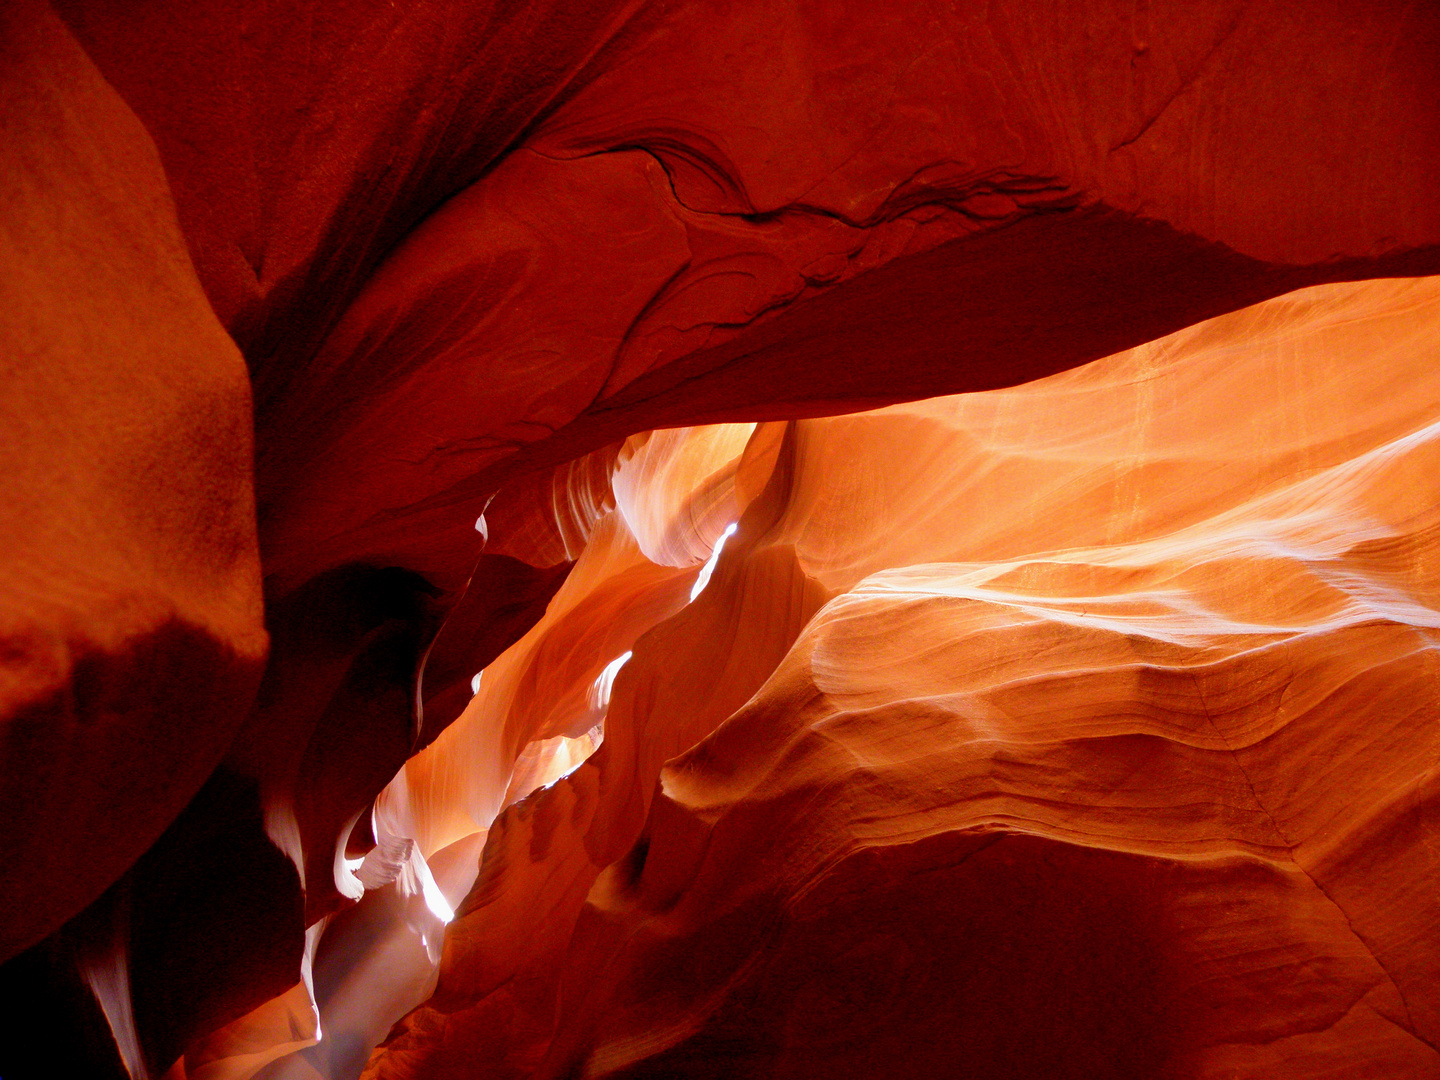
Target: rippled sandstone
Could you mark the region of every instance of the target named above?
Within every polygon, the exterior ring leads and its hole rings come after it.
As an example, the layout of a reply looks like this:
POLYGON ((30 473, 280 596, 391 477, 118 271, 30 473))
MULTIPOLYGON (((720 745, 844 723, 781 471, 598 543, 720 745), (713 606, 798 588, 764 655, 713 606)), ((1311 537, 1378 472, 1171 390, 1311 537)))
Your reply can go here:
POLYGON ((999 5, 290 3, 256 11, 220 4, 23 0, 0 16, 5 513, 0 517, 4 806, 5 1073, 226 1077, 686 1075, 1436 1076, 1434 859, 1435 369, 1440 18, 1425 4, 999 5), (44 1022, 72 1032, 52 1047, 27 1035, 44 1022))

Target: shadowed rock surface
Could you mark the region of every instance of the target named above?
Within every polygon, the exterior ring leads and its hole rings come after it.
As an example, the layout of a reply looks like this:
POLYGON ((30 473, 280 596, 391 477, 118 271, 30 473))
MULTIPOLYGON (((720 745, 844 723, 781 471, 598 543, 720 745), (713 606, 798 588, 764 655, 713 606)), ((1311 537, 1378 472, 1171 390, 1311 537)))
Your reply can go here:
POLYGON ((0 562, 1 986, 26 1005, 6 1015, 4 1077, 75 1071, 198 1080, 573 1076, 1424 1077, 1440 1075, 1435 836, 1437 357, 1440 257, 1440 12, 1428 4, 699 3, 216 3, 22 0, 0 14, 0 453, 7 469, 0 562), (62 1048, 35 1044, 39 1021, 70 1031, 62 1048))

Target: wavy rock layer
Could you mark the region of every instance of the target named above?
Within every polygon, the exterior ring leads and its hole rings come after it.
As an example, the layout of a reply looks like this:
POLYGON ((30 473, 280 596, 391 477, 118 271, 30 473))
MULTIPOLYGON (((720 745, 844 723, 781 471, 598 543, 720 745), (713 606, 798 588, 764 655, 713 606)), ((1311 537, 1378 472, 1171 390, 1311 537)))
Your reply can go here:
POLYGON ((1440 285, 1431 279, 1317 288, 1269 302, 1031 386, 792 425, 773 471, 698 598, 636 641, 604 718, 605 743, 580 769, 502 812, 490 829, 479 877, 447 936, 438 990, 371 1059, 369 1077, 836 1075, 1427 1077, 1440 1070, 1434 846, 1437 674, 1440 285))
MULTIPOLYGON (((1196 607, 1194 638, 1301 633, 1274 613, 1225 608, 1239 596, 1337 591, 1422 632, 1424 540, 1403 570, 1317 575, 1325 531, 1222 552, 1215 516, 1418 432, 1430 383, 1386 342, 1336 339, 1323 362, 1285 366, 1284 325, 1304 342, 1369 324, 1402 295, 1343 291, 1202 322, 1319 283, 1439 273, 1440 8, 1411 3, 916 3, 459 0, 288 0, 259 7, 186 1, 22 0, 0 12, 0 461, 9 480, 0 512, 0 959, 19 1047, 45 1017, 70 1016, 80 1031, 38 1073, 352 1076, 390 1022, 428 993, 441 921, 463 904, 434 997, 375 1067, 450 1069, 465 1038, 511 1072, 666 1065, 737 999, 719 989, 676 1030, 611 1049, 593 1016, 624 1009, 631 982, 594 977, 592 1016, 570 982, 608 945, 568 945, 664 844, 650 814, 696 815, 678 794, 655 801, 660 770, 780 685, 844 694, 796 668, 827 621, 884 575, 955 564, 918 583, 915 622, 978 643, 1060 627, 1168 626, 1196 607), (1019 386, 1180 332, 1135 354, 1154 369, 875 415, 896 402, 1019 386), (1179 554, 1135 549, 1135 610, 1112 598, 1119 549, 1168 537, 1179 554), (1223 346, 1270 355, 1281 376, 1188 362, 1223 346), (986 621, 993 609, 1018 610, 1039 629, 986 621), (394 986, 372 997, 365 971, 394 971, 394 986), (1039 553, 1091 555, 1025 570, 1039 553), (1123 402, 1130 383, 1170 396, 1123 402)), ((1257 798, 1304 866, 1307 840, 1256 767, 1257 798)), ((1424 1005, 1378 937, 1372 943, 1422 1032, 1424 1005)), ((1321 621, 1339 635, 1359 617, 1335 598, 1321 621)), ((1117 669, 1102 633, 1095 671, 1117 669)), ((1180 1044, 1135 1052, 1181 1062, 1180 1044)))

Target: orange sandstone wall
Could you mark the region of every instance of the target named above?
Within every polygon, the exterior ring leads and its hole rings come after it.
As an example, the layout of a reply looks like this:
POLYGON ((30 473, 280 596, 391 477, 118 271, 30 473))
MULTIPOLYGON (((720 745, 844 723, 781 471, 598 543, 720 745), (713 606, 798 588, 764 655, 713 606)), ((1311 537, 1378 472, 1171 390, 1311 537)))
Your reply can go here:
POLYGON ((7 468, 0 526, 0 983, 10 1001, 0 1074, 204 1077, 711 1075, 1436 1076, 1433 925, 1434 356, 1440 247, 1440 14, 1428 4, 795 3, 289 2, 17 0, 0 15, 0 454, 7 468))

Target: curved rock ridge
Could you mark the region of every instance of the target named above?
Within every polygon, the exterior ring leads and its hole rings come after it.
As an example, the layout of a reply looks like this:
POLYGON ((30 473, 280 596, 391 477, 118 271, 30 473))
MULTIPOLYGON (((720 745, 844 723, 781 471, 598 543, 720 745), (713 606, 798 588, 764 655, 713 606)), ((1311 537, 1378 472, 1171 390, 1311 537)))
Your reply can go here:
MULTIPOLYGON (((1424 631, 1426 535, 1386 516, 1429 481, 1397 478, 1435 389, 1413 358, 1428 348, 1425 283, 1296 293, 1309 285, 1439 274, 1440 7, 1408 3, 1132 3, 583 0, 284 0, 258 8, 177 0, 15 0, 0 13, 0 499, 1 996, 17 1000, 0 1052, 31 1053, 31 1031, 63 1015, 73 1034, 0 1073, 353 1077, 389 1022, 429 993, 445 914, 464 906, 431 1001, 499 1072, 719 1069, 742 1054, 732 1036, 641 1033, 606 1050, 571 991, 582 906, 643 868, 661 767, 725 725, 785 664, 819 609, 887 576, 934 565, 964 611, 1014 607, 1034 579, 1036 625, 1068 627, 1078 597, 1169 642, 1190 608, 1248 635, 1351 635, 1354 610, 1424 631), (1412 545, 1352 568, 1348 553, 1413 535, 1412 545), (1369 485, 1385 499, 1346 518, 1340 493, 1369 485), (1198 571, 1230 565, 1233 593, 1198 571)), ((450 1068, 422 1010, 375 1068, 450 1068)), ((1191 1053, 1117 1020, 1101 1042, 1141 1047, 1124 1068, 1191 1053)), ((755 1031, 749 1069, 772 1070, 805 1035, 755 1031)), ((736 989, 685 1020, 767 1010, 736 989)), ((1055 1021, 1029 1039, 1081 1068, 1055 1021)), ((1376 945, 1411 1013, 1424 1013, 1394 956, 1376 945)), ((1335 1028, 1378 1046, 1358 1006, 1335 1028)), ((846 999, 808 990, 818 1016, 844 1016, 846 999)), ((857 943, 860 966, 910 954, 857 943)), ((875 890, 909 873, 878 868, 875 890)))
MULTIPOLYGON (((753 424, 656 432, 627 440, 616 456, 612 482, 616 507, 597 521, 575 563, 539 621, 519 642, 473 677, 471 702, 432 744, 405 764, 403 797, 396 786, 381 795, 376 813, 398 813, 427 856, 490 824, 505 803, 529 793, 530 787, 514 792, 516 760, 527 746, 548 741, 555 753, 570 753, 568 742, 587 737, 605 719, 618 662, 629 654, 639 637, 689 603, 698 570, 742 507, 736 477, 750 445, 762 446, 753 424)), ((520 769, 533 775, 535 787, 551 782, 544 759, 536 758, 520 769)))
MULTIPOLYGON (((334 852, 334 887, 359 905, 311 926, 301 983, 190 1046, 172 1076, 239 1080, 267 1067, 272 1077, 358 1074, 365 1056, 395 1021, 433 992, 442 927, 476 878, 480 853, 497 812, 574 770, 603 740, 613 685, 637 638, 690 602, 729 522, 756 498, 776 463, 783 426, 743 424, 645 433, 561 472, 575 484, 575 495, 600 515, 574 514, 575 499, 551 503, 552 539, 581 549, 538 623, 497 659, 465 681, 471 695, 463 713, 405 767, 376 800, 365 822, 349 822, 380 845, 370 853, 334 852), (395 848, 389 871, 381 874, 376 854, 395 848), (608 467, 604 497, 595 489, 608 467)), ((543 503, 531 506, 535 530, 543 526, 543 503)), ((304 846, 292 830, 288 843, 304 846)))
POLYGON ((1440 144, 1432 54, 1440 23, 1426 5, 1208 4, 1140 11, 1121 4, 915 4, 901 11, 810 0, 779 4, 465 3, 437 0, 390 10, 362 2, 282 4, 264 17, 168 0, 135 17, 101 0, 64 0, 64 18, 156 138, 200 276, 257 382, 258 482, 269 593, 277 599, 345 563, 406 566, 454 598, 474 563, 471 524, 503 481, 659 426, 823 414, 1025 381, 1132 346, 1200 319, 1323 279, 1435 271, 1440 223, 1428 194, 1440 144))
POLYGON ((479 877, 448 932, 436 996, 404 1021, 372 1058, 366 1076, 827 1076, 846 1069, 875 1075, 1100 1076, 1433 1076, 1440 1067, 1432 856, 1440 579, 1436 575, 1440 281, 1428 279, 1306 289, 1029 386, 792 424, 765 493, 749 506, 703 594, 635 642, 605 717, 605 742, 577 771, 501 812, 488 834, 479 877))
MULTIPOLYGON (((428 745, 464 707, 470 677, 537 619, 608 488, 604 464, 573 503, 566 560, 496 513, 494 555, 476 560, 476 526, 497 498, 523 519, 537 484, 650 428, 826 415, 939 394, 1015 385, 1133 346, 1202 319, 1315 281, 1440 270, 1440 228, 1417 196, 1440 146, 1423 87, 1434 86, 1424 47, 1440 30, 1428 11, 1390 6, 1362 19, 1320 10, 1298 23, 1284 5, 1144 15, 1098 8, 1061 14, 1039 5, 916 10, 902 18, 809 2, 756 9, 720 5, 428 6, 387 14, 343 4, 303 28, 309 75, 280 89, 244 137, 203 121, 234 108, 231 93, 164 91, 182 67, 136 71, 130 34, 91 3, 67 5, 67 19, 157 132, 207 288, 246 299, 219 305, 245 348, 257 389, 257 490, 274 656, 260 704, 229 762, 297 816, 310 922, 342 902, 324 883, 338 837, 405 757, 428 745), (214 167, 234 159, 304 162, 313 181, 292 192, 265 169, 214 167), (332 119, 357 80, 370 122, 332 119), (382 41, 387 78, 365 78, 362 59, 382 41), (1323 63, 1291 64, 1297 34, 1323 63), (1275 175, 1309 178, 1275 200, 1275 175), (435 83, 436 60, 457 64, 451 82, 435 83), (1275 131, 1274 101, 1297 102, 1275 131), (234 251, 254 273, 236 285, 234 251)), ((172 11, 198 51, 238 81, 283 41, 299 7, 278 15, 257 55, 228 48, 238 27, 227 14, 172 11)))
POLYGON ((0 470, 6 479, 0 507, 0 897, 0 959, 39 942, 99 896, 157 840, 215 769, 251 705, 266 657, 252 475, 251 399, 242 358, 210 309, 190 264, 155 145, 136 118, 47 6, 25 0, 0 13, 0 200, 6 220, 0 235, 0 470))

